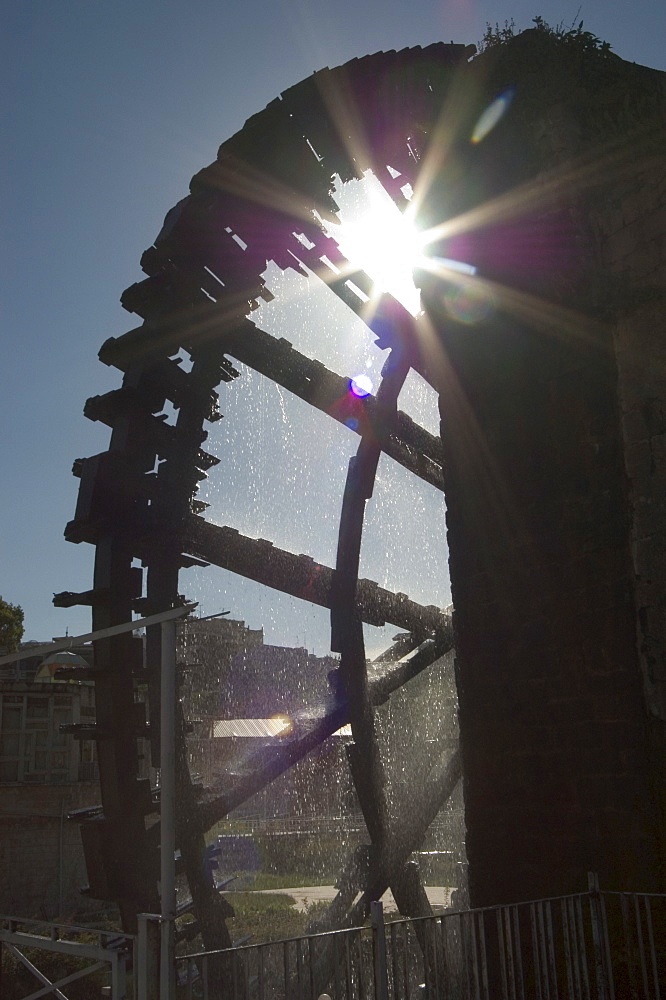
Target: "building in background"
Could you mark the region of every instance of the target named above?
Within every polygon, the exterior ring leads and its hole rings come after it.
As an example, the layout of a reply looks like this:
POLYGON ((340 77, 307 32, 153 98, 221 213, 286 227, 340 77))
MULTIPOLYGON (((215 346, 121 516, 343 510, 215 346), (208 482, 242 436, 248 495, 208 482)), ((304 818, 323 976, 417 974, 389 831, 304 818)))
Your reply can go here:
MULTIPOLYGON (((80 894, 87 881, 78 823, 66 821, 69 814, 101 803, 95 742, 60 728, 95 723, 94 686, 89 676, 95 665, 92 645, 73 647, 69 655, 30 655, 30 648, 43 644, 25 643, 25 658, 0 671, 0 911, 38 918, 68 917, 100 904, 80 894)), ((335 657, 316 657, 304 649, 263 644, 263 629, 248 629, 243 621, 219 619, 189 619, 179 633, 177 654, 181 705, 189 728, 188 749, 191 770, 209 787, 234 781, 286 739, 297 738, 299 727, 324 711, 334 698, 329 675, 339 666, 335 657)), ((347 725, 230 814, 230 828, 239 822, 262 834, 264 863, 277 871, 286 857, 292 866, 319 841, 322 850, 334 839, 341 851, 367 838, 345 755, 351 734, 347 725)), ((411 779, 405 766, 413 756, 408 737, 417 721, 433 746, 444 739, 457 746, 456 709, 451 663, 433 666, 379 711, 403 716, 404 725, 387 725, 393 740, 383 746, 391 795, 400 798, 411 779)), ((456 838, 462 838, 462 798, 447 810, 446 829, 426 846, 450 852, 456 838)), ((154 781, 148 740, 140 740, 141 777, 154 781)))
MULTIPOLYGON (((100 797, 95 747, 93 740, 77 740, 72 734, 59 731, 61 726, 95 722, 94 686, 90 680, 71 678, 58 681, 52 656, 30 656, 30 649, 43 643, 23 643, 26 656, 16 663, 0 667, 0 911, 42 918, 72 915, 88 905, 79 890, 87 882, 78 827, 65 819, 70 811, 99 803, 100 797)), ((92 644, 71 649, 76 662, 73 669, 86 670, 95 666, 92 644)), ((68 658, 56 657, 65 664, 68 658)))
MULTIPOLYGON (((205 787, 223 793, 268 762, 275 750, 303 736, 315 718, 322 716, 335 700, 330 676, 340 664, 333 656, 318 657, 304 649, 263 644, 263 636, 246 628, 243 623, 222 618, 211 622, 190 620, 180 647, 182 700, 190 730, 188 745, 190 768, 205 787)), ((347 851, 356 843, 367 842, 367 833, 349 770, 346 749, 352 737, 349 726, 345 726, 292 767, 231 812, 223 824, 222 865, 227 872, 235 867, 225 853, 237 836, 255 838, 269 871, 300 871, 299 862, 315 857, 314 871, 333 871, 343 857, 325 857, 326 850, 347 851)), ((390 809, 397 815, 434 762, 458 748, 457 700, 452 654, 447 654, 378 707, 377 720, 390 809), (415 753, 413 732, 421 733, 420 754, 415 753)), ((430 884, 464 885, 465 851, 462 789, 460 785, 436 818, 424 843, 421 861, 430 884)), ((367 665, 370 675, 380 675, 389 665, 390 660, 367 665)))
POLYGON ((254 630, 246 627, 244 621, 231 620, 225 617, 203 619, 189 618, 178 628, 177 651, 178 672, 180 680, 180 695, 185 716, 189 720, 200 718, 220 718, 222 710, 222 693, 234 659, 263 644, 263 629, 254 630))

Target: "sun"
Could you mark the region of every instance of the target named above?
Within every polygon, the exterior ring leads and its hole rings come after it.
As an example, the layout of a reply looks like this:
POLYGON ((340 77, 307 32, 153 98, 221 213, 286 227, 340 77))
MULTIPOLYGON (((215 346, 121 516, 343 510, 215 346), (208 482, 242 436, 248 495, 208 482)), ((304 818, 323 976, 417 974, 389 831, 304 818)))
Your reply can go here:
POLYGON ((373 173, 367 172, 361 180, 351 181, 337 188, 334 196, 340 208, 340 225, 326 224, 327 234, 335 238, 341 251, 351 264, 367 273, 379 293, 391 293, 414 317, 420 312, 420 293, 414 284, 412 275, 415 268, 422 265, 425 240, 414 224, 409 211, 402 213, 373 173))

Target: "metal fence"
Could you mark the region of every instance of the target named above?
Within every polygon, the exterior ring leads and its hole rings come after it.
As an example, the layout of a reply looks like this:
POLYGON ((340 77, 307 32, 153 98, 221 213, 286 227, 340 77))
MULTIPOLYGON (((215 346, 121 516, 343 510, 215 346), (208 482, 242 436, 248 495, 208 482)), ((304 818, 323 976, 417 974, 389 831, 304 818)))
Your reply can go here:
POLYGON ((422 996, 450 1000, 489 1000, 498 996, 505 1000, 611 1000, 628 997, 644 1000, 660 1000, 660 989, 666 982, 666 896, 593 892, 508 906, 487 908, 410 921, 399 920, 387 925, 388 996, 393 1000, 422 996))
MULTIPOLYGON (((585 893, 504 906, 445 913, 431 917, 385 921, 381 903, 374 903, 369 925, 285 940, 180 956, 175 961, 177 1000, 315 1000, 324 992, 339 1000, 620 1000, 666 1000, 666 895, 607 892, 595 888, 585 893)), ((159 994, 159 916, 141 915, 138 938, 99 929, 0 917, 0 995, 33 1000, 50 996, 66 1000, 74 982, 104 972, 112 1000, 154 1000, 159 994), (3 950, 32 982, 26 990, 16 990, 3 973, 3 950), (56 976, 47 971, 47 953, 61 961, 61 969, 56 976)))
MULTIPOLYGON (((361 815, 323 816, 317 814, 294 816, 266 816, 250 813, 243 815, 234 815, 233 820, 220 825, 222 836, 250 834, 255 835, 269 834, 279 832, 313 833, 317 834, 326 833, 339 834, 341 830, 345 833, 366 833, 366 828, 361 815)), ((430 827, 428 832, 433 841, 449 832, 446 824, 436 820, 430 827)))
POLYGON ((370 926, 217 952, 201 953, 177 958, 178 997, 186 1000, 314 1000, 325 991, 335 1000, 512 1000, 661 1000, 662 990, 666 999, 666 896, 629 893, 591 892, 518 904, 457 912, 416 919, 398 919, 385 923, 378 903, 370 926))
POLYGON ((87 995, 100 997, 102 987, 107 986, 110 1000, 125 1000, 136 963, 136 940, 132 935, 69 924, 38 921, 12 917, 0 917, 0 997, 4 1000, 35 1000, 42 997, 68 1000, 71 986, 87 978, 89 988, 87 995))
POLYGON ((202 953, 177 959, 177 984, 179 997, 212 999, 219 997, 232 997, 236 1000, 279 1000, 315 1000, 327 987, 336 1000, 368 1000, 375 996, 373 953, 373 931, 365 928, 353 928, 338 931, 258 945, 250 945, 221 952, 202 953))

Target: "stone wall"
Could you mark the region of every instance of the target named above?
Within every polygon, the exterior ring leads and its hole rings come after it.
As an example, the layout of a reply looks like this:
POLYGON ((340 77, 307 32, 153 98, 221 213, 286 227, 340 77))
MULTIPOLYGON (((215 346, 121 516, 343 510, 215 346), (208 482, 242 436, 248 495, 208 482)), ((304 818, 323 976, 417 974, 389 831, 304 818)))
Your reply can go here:
POLYGON ((632 556, 635 573, 640 655, 644 674, 646 697, 652 716, 666 721, 666 508, 666 178, 662 163, 652 162, 612 191, 613 195, 595 215, 603 264, 621 288, 617 320, 614 326, 614 343, 619 375, 619 392, 626 467, 632 512, 632 556))
POLYGON ((650 805, 649 757, 642 683, 637 658, 629 540, 629 515, 625 494, 612 354, 540 338, 534 330, 496 321, 490 355, 472 354, 470 331, 447 337, 447 350, 456 363, 459 390, 473 406, 470 413, 452 393, 442 395, 443 431, 446 437, 448 524, 455 618, 471 902, 475 905, 584 889, 587 870, 599 870, 604 886, 654 888, 656 821, 650 805))
MULTIPOLYGON (((622 293, 614 326, 614 345, 618 368, 619 396, 626 471, 628 479, 631 514, 631 542, 638 649, 651 735, 650 773, 663 839, 666 829, 666 176, 662 157, 654 156, 626 182, 615 187, 613 194, 596 216, 603 264, 618 282, 622 293)), ((656 130, 656 141, 666 145, 666 100, 663 101, 662 130, 656 130)), ((666 870, 665 846, 661 844, 661 871, 666 870)))
POLYGON ((599 79, 577 57, 571 64, 532 32, 472 71, 486 102, 513 78, 518 108, 502 136, 487 143, 486 162, 477 172, 473 152, 457 153, 467 165, 460 203, 471 208, 483 177, 489 202, 522 184, 510 230, 475 233, 473 245, 494 283, 494 307, 486 321, 471 325, 450 314, 436 281, 424 282, 424 298, 444 351, 439 370, 441 429, 446 468, 447 521, 453 600, 471 904, 484 905, 585 890, 588 871, 598 871, 603 888, 664 891, 663 713, 666 487, 665 449, 666 373, 664 340, 664 192, 663 75, 615 61, 599 63, 599 79), (619 121, 632 108, 647 107, 646 120, 619 121))

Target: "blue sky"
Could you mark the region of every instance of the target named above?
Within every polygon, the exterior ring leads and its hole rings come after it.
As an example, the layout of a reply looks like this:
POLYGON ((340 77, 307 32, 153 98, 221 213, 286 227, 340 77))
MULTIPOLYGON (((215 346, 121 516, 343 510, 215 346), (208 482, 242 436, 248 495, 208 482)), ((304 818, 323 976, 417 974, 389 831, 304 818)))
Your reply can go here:
MULTIPOLYGON (((53 609, 53 591, 86 589, 91 585, 92 547, 66 544, 62 530, 74 512, 78 482, 71 476, 72 460, 106 450, 108 429, 82 418, 84 399, 119 386, 120 375, 96 360, 100 343, 137 325, 119 306, 120 291, 141 277, 138 258, 157 233, 167 209, 187 193, 190 176, 214 158, 218 145, 282 90, 325 65, 333 66, 369 52, 437 41, 477 42, 487 23, 513 18, 520 29, 539 13, 551 24, 573 21, 578 3, 475 2, 471 0, 410 4, 389 0, 365 2, 222 3, 202 0, 19 0, 5 5, 0 56, 3 103, 2 203, 0 288, 3 322, 0 361, 0 594, 26 609, 26 638, 48 639, 51 635, 88 631, 89 609, 53 609)), ((666 5, 657 0, 645 3, 587 1, 578 17, 625 59, 665 70, 666 5)), ((309 642, 324 620, 315 612, 312 617, 290 622, 288 634, 277 627, 269 634, 277 642, 309 642)), ((277 604, 264 613, 242 586, 232 610, 256 627, 281 613, 277 604)), ((217 611, 215 595, 204 597, 204 612, 217 611)), ((193 583, 194 597, 203 596, 203 584, 193 583)))

